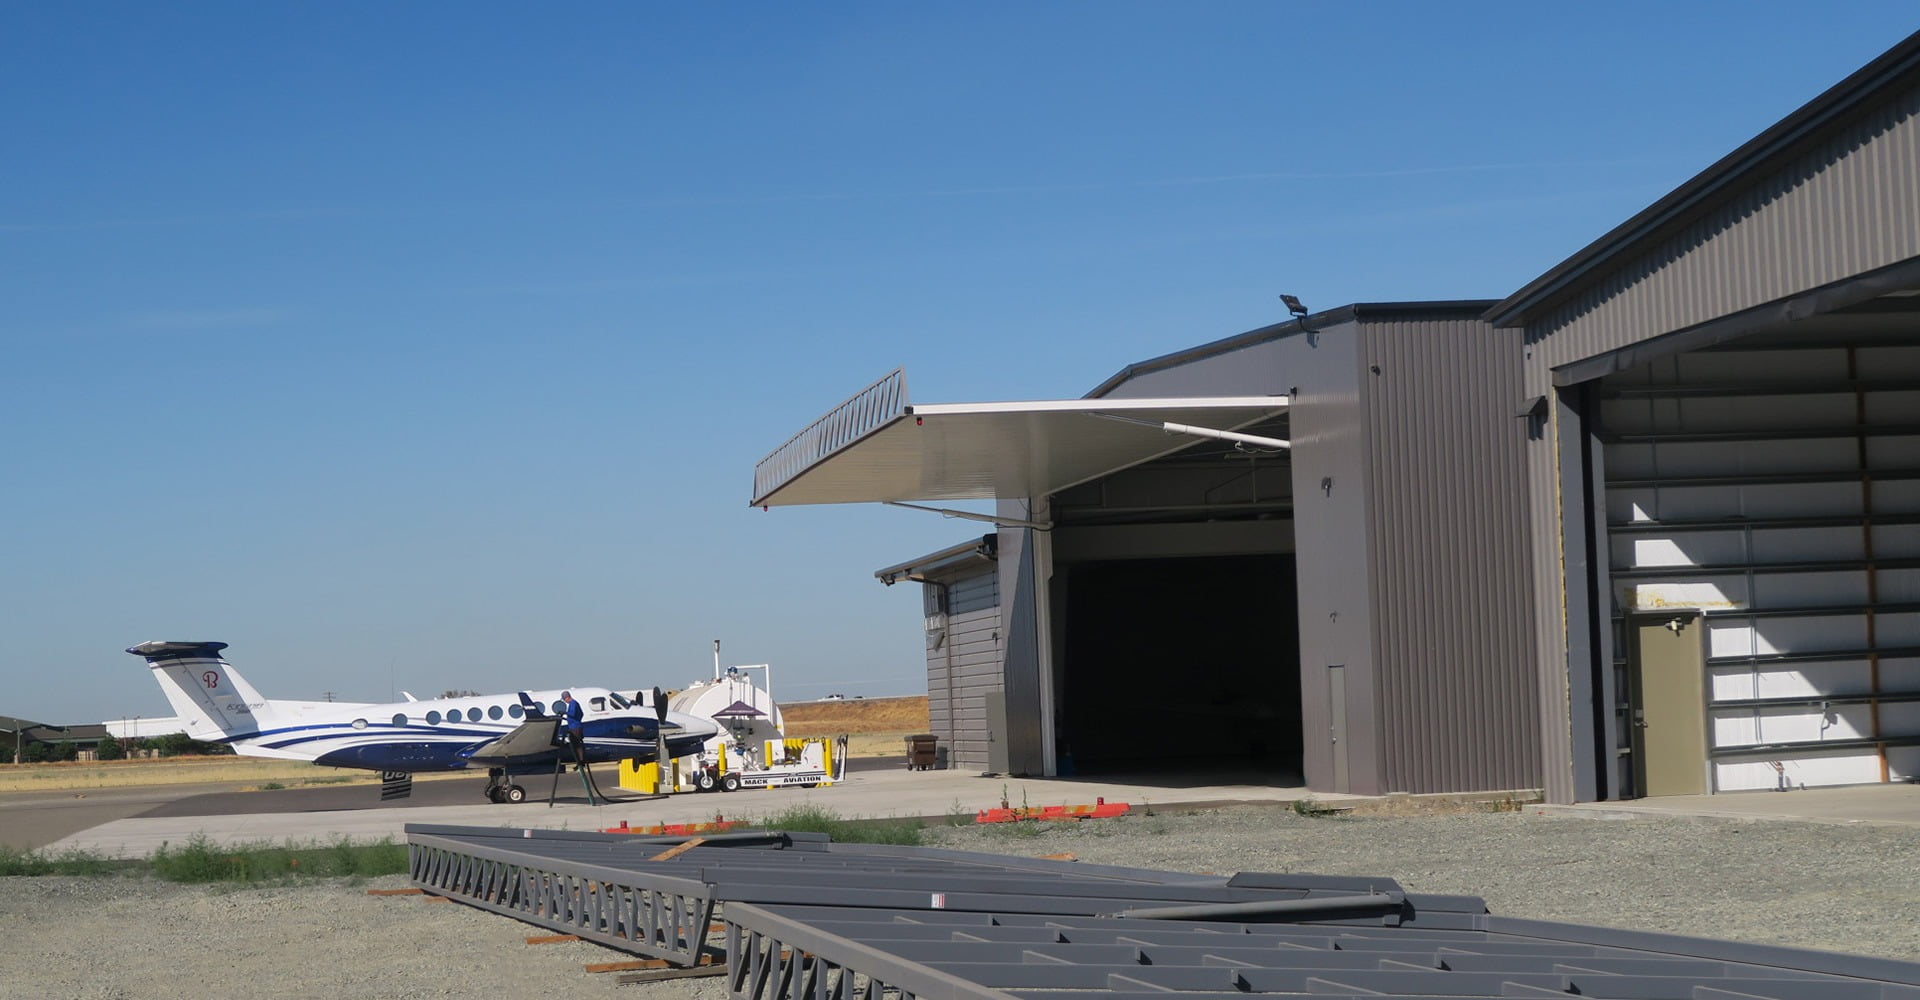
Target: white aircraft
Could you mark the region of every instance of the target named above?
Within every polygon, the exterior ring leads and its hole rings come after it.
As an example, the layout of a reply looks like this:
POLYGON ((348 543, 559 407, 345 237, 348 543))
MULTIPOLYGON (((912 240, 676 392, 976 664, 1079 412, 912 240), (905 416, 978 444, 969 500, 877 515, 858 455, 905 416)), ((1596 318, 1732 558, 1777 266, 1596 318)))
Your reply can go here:
POLYGON ((656 760, 663 733, 669 758, 696 754, 720 729, 714 722, 667 710, 667 700, 657 688, 628 698, 607 688, 568 688, 584 710, 582 750, 577 755, 561 730, 565 708, 560 689, 380 704, 267 700, 222 658, 223 642, 148 641, 125 650, 145 659, 191 739, 229 744, 240 755, 310 761, 321 765, 381 771, 388 778, 387 798, 408 794, 411 774, 488 767, 487 797, 494 802, 523 802, 527 793, 511 776, 555 772, 565 761, 586 764, 620 760, 656 760))

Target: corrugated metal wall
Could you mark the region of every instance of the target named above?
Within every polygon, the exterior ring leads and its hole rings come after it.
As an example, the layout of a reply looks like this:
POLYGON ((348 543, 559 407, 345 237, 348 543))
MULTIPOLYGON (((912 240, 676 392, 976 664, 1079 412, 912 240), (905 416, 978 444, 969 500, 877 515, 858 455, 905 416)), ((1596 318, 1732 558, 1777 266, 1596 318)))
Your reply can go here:
POLYGON ((1477 319, 1408 319, 1362 323, 1363 405, 1370 446, 1366 451, 1372 596, 1384 788, 1409 792, 1538 787, 1541 757, 1524 464, 1527 421, 1514 415, 1521 401, 1520 330, 1495 330, 1477 319))
POLYGON ((1527 424, 1526 459, 1526 484, 1532 584, 1527 609, 1533 625, 1542 768, 1539 782, 1547 802, 1564 803, 1575 801, 1565 594, 1565 565, 1562 542, 1557 435, 1557 396, 1549 389, 1549 411, 1519 421, 1527 424))
POLYGON ((1551 381, 1549 370, 1920 255, 1920 134, 1920 89, 1899 96, 1779 171, 1752 182, 1738 197, 1612 273, 1529 328, 1529 392, 1545 393, 1551 381))
POLYGON ((1920 256, 1920 89, 1905 91, 1782 168, 1752 181, 1731 201, 1641 254, 1616 265, 1582 294, 1527 326, 1523 392, 1549 398, 1549 420, 1528 447, 1527 477, 1536 583, 1531 608, 1536 624, 1546 799, 1572 802, 1577 795, 1573 756, 1590 748, 1573 746, 1568 701, 1568 670, 1591 670, 1591 664, 1569 665, 1567 627, 1586 627, 1588 616, 1609 614, 1607 606, 1568 606, 1561 518, 1598 518, 1582 497, 1562 496, 1560 436, 1587 433, 1571 410, 1559 405, 1552 370, 1920 256))
POLYGON ((935 645, 931 632, 927 658, 930 729, 949 750, 949 767, 983 771, 988 761, 989 725, 986 708, 986 693, 1003 690, 998 573, 994 564, 982 564, 973 573, 947 581, 947 606, 945 630, 935 645))
MULTIPOLYGON (((1050 642, 1047 630, 1040 620, 1041 610, 1048 606, 1041 589, 1051 586, 1052 566, 1044 551, 1050 547, 1033 529, 1001 527, 998 532, 998 583, 1001 608, 1001 649, 1006 731, 992 734, 1002 745, 1008 774, 1046 774, 1046 735, 1050 698, 1044 687, 1050 687, 1054 680, 1043 671, 1041 650, 1050 642)), ((1002 499, 995 506, 1001 517, 1041 521, 1052 517, 1044 499, 1031 503, 1002 499)))
POLYGON ((1363 414, 1358 323, 1344 323, 1285 341, 1286 364, 1276 371, 1278 387, 1295 388, 1290 420, 1300 652, 1302 768, 1310 789, 1376 795, 1389 790, 1382 782, 1375 620, 1366 554, 1372 500, 1367 481, 1368 426, 1363 414))

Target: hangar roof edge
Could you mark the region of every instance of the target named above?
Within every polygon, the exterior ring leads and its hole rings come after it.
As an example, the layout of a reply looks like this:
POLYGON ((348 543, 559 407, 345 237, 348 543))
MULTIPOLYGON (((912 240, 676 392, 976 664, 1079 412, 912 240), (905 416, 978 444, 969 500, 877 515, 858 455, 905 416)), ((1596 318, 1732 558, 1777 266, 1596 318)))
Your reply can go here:
POLYGON ((1705 169, 1644 210, 1636 214, 1489 309, 1485 318, 1496 327, 1521 326, 1601 279, 1608 264, 1657 242, 1724 202, 1742 182, 1807 150, 1873 107, 1881 97, 1920 82, 1920 31, 1915 33, 1705 169))
POLYGON ((976 561, 992 561, 997 555, 998 537, 996 533, 989 533, 946 548, 874 572, 875 577, 890 586, 901 579, 916 573, 925 574, 953 568, 976 561))
POLYGON ((1499 301, 1490 299, 1450 300, 1355 303, 1274 324, 1127 365, 1087 393, 1084 398, 1099 398, 1133 377, 1309 330, 1321 330, 1332 326, 1363 319, 1442 314, 1478 317, 1499 301))

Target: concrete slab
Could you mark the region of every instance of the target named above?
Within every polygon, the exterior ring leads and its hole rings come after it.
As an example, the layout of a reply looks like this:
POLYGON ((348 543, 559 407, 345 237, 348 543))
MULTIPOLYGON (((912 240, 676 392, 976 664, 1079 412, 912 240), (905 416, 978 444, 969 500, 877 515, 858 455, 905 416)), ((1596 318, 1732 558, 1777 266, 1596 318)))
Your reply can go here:
POLYGON ((1706 795, 1657 797, 1625 801, 1535 807, 1548 814, 1612 818, 1629 818, 1642 815, 1684 815, 1731 819, 1857 824, 1920 825, 1920 786, 1908 784, 1880 784, 1872 785, 1798 789, 1786 792, 1748 791, 1706 795))
MULTIPOLYGON (((591 806, 586 803, 573 776, 563 779, 560 802, 547 806, 543 781, 525 783, 533 799, 521 804, 476 803, 472 805, 207 816, 154 816, 120 819, 69 835, 50 845, 55 852, 74 848, 116 858, 143 858, 163 844, 179 844, 198 834, 222 845, 261 842, 403 839, 404 824, 417 823, 583 830, 617 827, 623 820, 631 826, 712 821, 717 817, 757 821, 797 806, 816 806, 843 818, 971 817, 977 812, 1003 805, 1032 807, 1127 802, 1136 809, 1200 803, 1251 802, 1287 803, 1310 795, 1304 787, 1251 784, 1177 785, 1083 779, 1001 778, 956 771, 910 771, 899 770, 857 770, 835 785, 816 788, 680 794, 591 806)), ((1314 793, 1315 801, 1338 802, 1358 797, 1314 793)))

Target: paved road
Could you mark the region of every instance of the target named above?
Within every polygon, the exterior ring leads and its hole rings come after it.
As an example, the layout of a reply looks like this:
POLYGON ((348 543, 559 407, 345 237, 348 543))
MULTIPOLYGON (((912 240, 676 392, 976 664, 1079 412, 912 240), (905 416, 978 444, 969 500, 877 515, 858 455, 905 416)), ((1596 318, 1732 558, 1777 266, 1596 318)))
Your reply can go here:
MULTIPOLYGON (((376 785, 363 784, 295 787, 271 790, 254 790, 255 781, 151 786, 86 790, 0 793, 0 845, 25 851, 45 847, 77 834, 120 820, 368 811, 383 812, 485 804, 485 774, 415 781, 410 798, 382 802, 376 785)), ((556 788, 556 803, 586 805, 584 790, 578 778, 569 773, 555 786, 550 778, 539 776, 521 779, 531 801, 544 804, 549 788, 556 788)), ((628 805, 661 799, 620 790, 610 768, 595 768, 595 779, 602 791, 619 804, 628 805)), ((851 759, 848 774, 904 768, 905 756, 851 759)))

